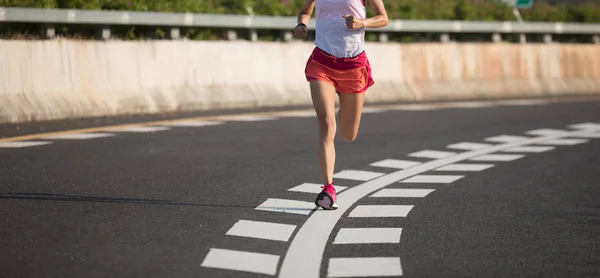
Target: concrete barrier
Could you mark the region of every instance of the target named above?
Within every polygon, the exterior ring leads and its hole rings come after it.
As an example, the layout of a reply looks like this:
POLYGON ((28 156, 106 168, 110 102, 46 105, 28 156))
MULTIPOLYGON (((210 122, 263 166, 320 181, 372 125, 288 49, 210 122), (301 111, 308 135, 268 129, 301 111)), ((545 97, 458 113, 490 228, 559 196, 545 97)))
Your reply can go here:
MULTIPOLYGON (((0 41, 0 122, 14 122, 141 113, 295 105, 310 105, 310 94, 303 73, 306 60, 313 47, 312 43, 148 41, 82 41, 59 40, 55 41, 0 41)), ((368 93, 367 102, 476 99, 600 93, 600 45, 538 44, 367 44, 367 52, 372 64, 376 84, 368 93)))

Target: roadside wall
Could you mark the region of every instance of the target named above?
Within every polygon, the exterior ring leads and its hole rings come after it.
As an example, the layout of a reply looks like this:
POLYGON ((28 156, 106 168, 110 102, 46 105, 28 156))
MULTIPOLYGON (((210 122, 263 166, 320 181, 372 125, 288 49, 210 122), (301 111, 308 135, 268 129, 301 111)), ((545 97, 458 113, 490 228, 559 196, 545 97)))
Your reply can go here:
MULTIPOLYGON (((139 113, 150 113, 191 110, 220 109, 310 104, 310 94, 303 73, 306 60, 313 47, 312 43, 149 41, 90 41, 57 40, 53 41, 0 41, 0 122, 12 122, 139 113)), ((383 44, 367 44, 367 53, 370 59, 376 84, 368 93, 367 102, 445 100, 549 96, 576 94, 600 94, 600 45, 471 43, 383 44)))

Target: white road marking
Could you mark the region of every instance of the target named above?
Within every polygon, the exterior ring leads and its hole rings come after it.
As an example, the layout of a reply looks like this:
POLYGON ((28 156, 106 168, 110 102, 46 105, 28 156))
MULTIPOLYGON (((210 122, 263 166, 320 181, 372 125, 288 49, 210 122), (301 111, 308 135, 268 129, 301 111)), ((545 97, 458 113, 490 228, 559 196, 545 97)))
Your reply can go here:
POLYGON ((396 257, 395 258, 375 257, 373 258, 330 258, 329 263, 327 277, 368 277, 391 276, 402 276, 403 274, 400 258, 396 257))
POLYGON ((313 110, 310 110, 306 111, 298 111, 280 112, 274 113, 274 115, 282 117, 314 117, 316 116, 316 112, 313 110))
POLYGON ((379 113, 386 112, 386 110, 381 108, 374 108, 368 107, 370 108, 363 108, 362 113, 368 114, 371 113, 379 113))
MULTIPOLYGON (((333 211, 327 211, 317 210, 307 219, 297 232, 291 242, 281 265, 279 277, 292 278, 315 278, 320 277, 320 269, 325 248, 329 240, 331 233, 338 222, 354 204, 366 196, 398 181, 448 165, 468 160, 488 154, 496 153, 507 149, 534 144, 544 140, 557 139, 566 135, 554 135, 552 136, 531 138, 526 140, 497 145, 489 148, 460 153, 452 156, 426 162, 408 169, 400 170, 350 188, 337 196, 339 208, 333 211)), ((589 133, 589 130, 579 130, 568 133, 570 137, 589 133)))
POLYGON ((411 157, 425 158, 434 159, 439 159, 452 156, 457 154, 454 152, 439 151, 431 150, 423 150, 425 151, 421 151, 414 153, 408 155, 411 157))
POLYGON ((275 275, 279 259, 278 255, 265 254, 241 251, 211 248, 207 256, 201 265, 203 267, 240 271, 270 275, 275 275))
POLYGON ((411 210, 415 206, 411 205, 358 205, 349 215, 349 217, 406 217, 411 210))
MULTIPOLYGON (((317 194, 321 192, 322 190, 321 186, 323 186, 322 184, 310 183, 304 183, 288 190, 289 191, 298 192, 309 193, 313 193, 317 194)), ((337 193, 339 193, 348 188, 344 186, 342 186, 334 185, 334 189, 335 188, 337 193)))
POLYGON ((499 143, 510 143, 517 142, 530 139, 532 138, 528 137, 520 136, 504 135, 499 135, 501 136, 497 136, 486 138, 485 141, 499 143))
POLYGON ((560 134, 568 132, 569 131, 564 130, 554 129, 535 129, 537 130, 532 130, 525 132, 525 133, 529 135, 544 136, 560 134))
POLYGON ((400 169, 405 169, 421 164, 421 162, 403 160, 387 159, 381 161, 370 164, 370 166, 377 167, 387 168, 400 169))
POLYGON ((540 153, 550 151, 555 149, 555 147, 545 146, 524 146, 520 147, 517 147, 502 151, 504 152, 509 153, 540 153))
POLYGON ((489 144, 478 143, 466 142, 462 142, 460 143, 454 144, 447 146, 447 147, 451 149, 464 150, 470 150, 468 151, 486 148, 492 146, 489 144))
POLYGON ((416 189, 396 188, 389 189, 383 189, 372 195, 371 197, 378 198, 423 198, 434 191, 433 189, 416 189))
POLYGON ((225 234, 227 235, 236 236, 270 240, 277 241, 282 241, 287 242, 291 236, 294 231, 296 227, 295 225, 284 224, 265 222, 251 221, 245 220, 240 220, 225 234))
POLYGON ((402 228, 342 228, 338 233, 333 243, 334 244, 370 244, 393 243, 400 243, 402 228))
POLYGON ((274 120, 278 119, 276 117, 264 116, 257 116, 245 115, 243 116, 226 116, 222 117, 222 120, 229 121, 233 121, 250 122, 263 121, 274 120))
POLYGON ((404 180, 400 181, 400 183, 443 183, 447 184, 452 183, 464 177, 465 176, 459 175, 416 175, 414 176, 404 180))
POLYGON ((491 154, 487 155, 483 155, 478 157, 475 157, 468 160, 474 161, 493 162, 503 162, 512 161, 525 157, 525 155, 519 155, 499 154, 491 154))
POLYGON ((308 215, 315 208, 315 204, 311 202, 300 201, 294 200, 278 199, 270 198, 262 204, 255 209, 258 210, 269 211, 287 213, 308 215))
POLYGON ((123 127, 111 129, 107 129, 110 131, 115 132, 127 132, 142 133, 153 132, 170 130, 170 128, 168 127, 162 127, 158 126, 154 127, 146 126, 141 126, 137 127, 123 127))
POLYGON ((21 148, 37 146, 38 146, 50 144, 53 142, 39 141, 17 141, 13 142, 0 142, 0 148, 21 148))
POLYGON ((537 144, 544 145, 552 145, 565 146, 569 146, 586 143, 590 141, 586 139, 554 139, 556 140, 552 140, 544 141, 537 144))
POLYGON ((583 134, 576 137, 584 138, 595 139, 600 139, 600 133, 592 133, 588 134, 583 134))
POLYGON ((569 125, 568 127, 573 129, 584 130, 600 130, 600 124, 598 123, 580 123, 582 124, 569 125))
POLYGON ((91 139, 108 137, 112 137, 116 135, 117 134, 111 133, 80 133, 76 134, 66 134, 47 137, 43 137, 42 139, 51 140, 60 140, 62 139, 67 140, 84 140, 91 139))
POLYGON ((492 164, 477 164, 459 163, 455 163, 457 164, 452 164, 441 167, 436 169, 435 171, 457 171, 474 172, 481 171, 494 167, 494 165, 492 164))
POLYGON ((362 181, 366 181, 385 175, 385 173, 381 173, 368 171, 352 170, 341 170, 343 171, 337 173, 333 175, 333 178, 342 179, 355 180, 362 181))
POLYGON ((222 125, 226 123, 219 121, 183 121, 179 122, 174 122, 168 125, 170 126, 183 127, 198 127, 213 126, 222 125))

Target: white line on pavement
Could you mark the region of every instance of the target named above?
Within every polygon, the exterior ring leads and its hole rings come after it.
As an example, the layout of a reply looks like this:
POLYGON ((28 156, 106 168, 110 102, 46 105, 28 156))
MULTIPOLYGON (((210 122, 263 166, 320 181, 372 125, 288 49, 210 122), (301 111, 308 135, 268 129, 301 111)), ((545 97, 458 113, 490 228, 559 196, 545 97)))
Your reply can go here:
POLYGON ((452 156, 457 154, 454 152, 440 151, 430 150, 425 150, 421 151, 409 154, 410 157, 426 158, 433 159, 439 159, 452 156))
POLYGON ((400 169, 405 169, 421 164, 420 162, 411 161, 403 160, 390 159, 386 159, 381 161, 370 164, 370 166, 377 167, 387 168, 400 169))
POLYGON ((455 163, 457 164, 452 164, 435 169, 435 171, 457 171, 474 172, 481 171, 494 167, 494 165, 492 164, 477 164, 459 163, 455 163))
POLYGON ((311 202, 300 201, 294 200, 278 199, 270 198, 256 208, 258 210, 277 212, 308 215, 315 208, 315 204, 311 202))
POLYGON ((249 252, 231 250, 211 248, 207 256, 201 265, 202 267, 206 267, 240 271, 264 274, 269 275, 276 275, 277 266, 279 261, 279 256, 275 255, 249 252))
MULTIPOLYGON (((297 192, 309 193, 313 193, 317 194, 321 192, 323 189, 321 188, 322 184, 310 183, 305 183, 300 185, 299 185, 288 190, 288 191, 297 192)), ((339 193, 348 188, 344 186, 334 185, 334 189, 335 188, 337 193, 339 193)))
POLYGON ((338 233, 333 243, 334 244, 365 244, 388 243, 400 243, 402 228, 342 228, 338 233))
POLYGON ((544 145, 548 145, 567 146, 571 146, 579 144, 581 144, 589 142, 589 140, 587 139, 555 139, 557 140, 552 140, 544 141, 537 144, 544 145))
POLYGON ((402 276, 403 274, 400 258, 396 257, 389 258, 381 257, 376 257, 372 258, 330 258, 329 263, 327 277, 368 277, 391 276, 402 276))
POLYGON ((18 141, 14 142, 0 142, 0 148, 21 148, 37 146, 38 146, 50 144, 53 142, 41 141, 18 141))
POLYGON ((509 143, 518 142, 530 139, 533 139, 530 137, 519 136, 507 135, 501 135, 497 136, 491 137, 485 139, 485 141, 497 143, 509 143))
POLYGON ((378 198, 424 198, 435 190, 432 189, 416 189, 396 188, 392 188, 390 189, 383 189, 372 195, 371 197, 378 198))
POLYGON ((447 184, 452 183, 464 177, 465 176, 459 175, 416 175, 406 179, 399 182, 402 183, 442 183, 447 184))
POLYGON ((333 178, 338 179, 344 179, 362 181, 366 181, 385 175, 385 173, 373 172, 369 171, 349 170, 341 170, 343 171, 337 173, 333 175, 333 178))
POLYGON ((111 133, 80 133, 76 134, 66 134, 47 137, 44 137, 40 139, 53 140, 62 140, 60 139, 69 140, 84 140, 91 139, 108 137, 112 137, 116 135, 117 134, 111 133))
POLYGON ((358 205, 349 215, 349 217, 357 218, 360 217, 364 218, 365 217, 406 217, 411 210, 415 206, 409 205, 358 205))
POLYGON ((491 154, 487 155, 483 155, 469 159, 472 161, 493 162, 503 162, 512 161, 525 157, 525 155, 520 155, 500 154, 491 154))
POLYGON ((492 146, 489 144, 478 143, 466 142, 462 142, 460 143, 454 144, 447 146, 447 147, 451 149, 464 150, 468 150, 468 151, 486 148, 492 146))
POLYGON ((530 135, 542 136, 546 136, 551 135, 560 134, 568 132, 567 130, 551 129, 538 129, 534 130, 531 130, 524 133, 530 135))
POLYGON ((250 221, 246 220, 240 220, 225 234, 227 235, 236 236, 270 240, 277 241, 282 241, 287 242, 292 234, 296 227, 295 225, 283 224, 267 222, 250 221))
POLYGON ((555 147, 547 146, 524 146, 520 147, 517 147, 505 150, 502 152, 509 153, 540 153, 550 151, 555 149, 555 147))

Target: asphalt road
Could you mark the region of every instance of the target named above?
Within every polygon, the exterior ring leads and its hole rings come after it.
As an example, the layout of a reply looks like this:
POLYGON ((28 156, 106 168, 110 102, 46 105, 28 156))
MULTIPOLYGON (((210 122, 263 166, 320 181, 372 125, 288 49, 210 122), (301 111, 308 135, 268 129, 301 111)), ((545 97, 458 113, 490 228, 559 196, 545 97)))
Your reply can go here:
MULTIPOLYGON (((364 114, 359 136, 353 144, 337 140, 336 184, 345 188, 339 194, 339 211, 312 211, 315 194, 303 191, 319 190, 320 177, 315 155, 316 123, 314 117, 267 115, 275 118, 254 121, 221 119, 220 124, 203 126, 170 126, 150 132, 100 131, 105 137, 64 139, 78 133, 52 134, 64 137, 29 139, 43 144, 10 149, 20 142, 0 142, 0 277, 309 277, 386 276, 425 277, 600 277, 600 124, 600 112, 600 100, 570 102, 462 107, 396 108, 364 114)), ((60 122, 19 125, 19 129, 61 131, 60 122)), ((0 137, 15 136, 15 126, 3 126, 0 137)))

